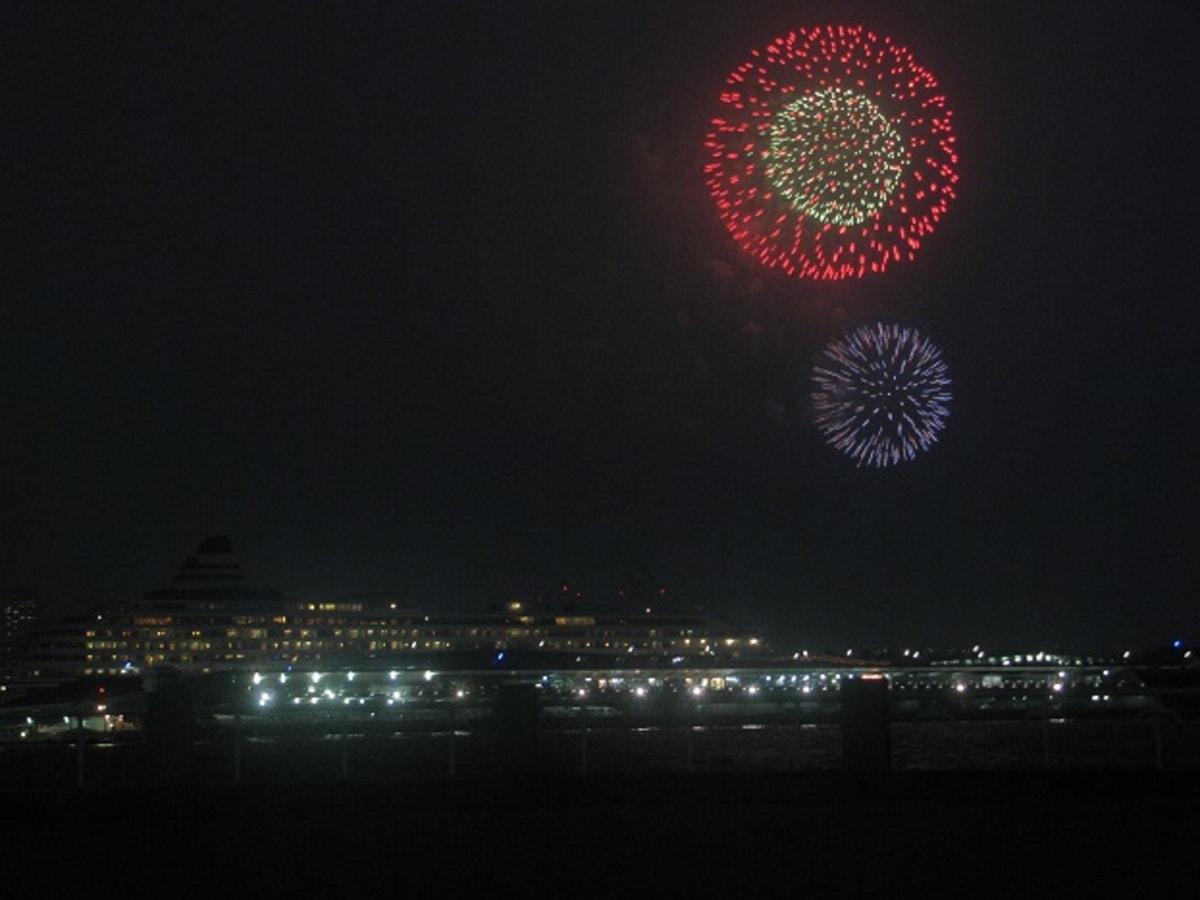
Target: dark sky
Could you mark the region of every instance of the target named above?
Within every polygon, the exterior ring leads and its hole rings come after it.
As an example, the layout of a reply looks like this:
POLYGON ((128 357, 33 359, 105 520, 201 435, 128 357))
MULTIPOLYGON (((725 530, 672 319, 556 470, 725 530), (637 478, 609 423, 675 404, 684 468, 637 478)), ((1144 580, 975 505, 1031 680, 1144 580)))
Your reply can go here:
POLYGON ((55 612, 130 598, 161 583, 207 533, 228 533, 256 578, 303 599, 382 591, 429 610, 472 610, 568 582, 599 604, 627 585, 768 627, 780 648, 890 645, 1115 648, 1197 638, 1197 330, 1198 71, 1185 7, 1171 3, 793 3, 564 0, 438 3, 196 4, 5 3, 0 11, 4 252, 0 362, 0 583, 36 583, 55 612), (807 283, 766 271, 741 254, 719 223, 702 178, 704 133, 725 78, 753 49, 796 27, 861 23, 907 46, 939 79, 952 107, 961 161, 957 201, 913 262, 857 283, 807 283), (847 329, 882 319, 918 327, 945 352, 955 392, 944 438, 917 461, 887 470, 861 469, 822 442, 808 405, 812 357, 847 329))

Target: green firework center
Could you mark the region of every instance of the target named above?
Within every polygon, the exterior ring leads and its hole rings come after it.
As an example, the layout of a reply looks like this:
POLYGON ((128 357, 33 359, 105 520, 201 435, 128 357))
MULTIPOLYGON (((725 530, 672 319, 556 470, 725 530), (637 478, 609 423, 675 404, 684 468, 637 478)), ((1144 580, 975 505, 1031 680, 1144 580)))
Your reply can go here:
POLYGON ((773 116, 767 129, 764 174, 778 194, 802 215, 837 226, 856 226, 875 216, 895 193, 909 158, 900 132, 869 97, 843 88, 829 88, 807 93, 788 103, 773 116))

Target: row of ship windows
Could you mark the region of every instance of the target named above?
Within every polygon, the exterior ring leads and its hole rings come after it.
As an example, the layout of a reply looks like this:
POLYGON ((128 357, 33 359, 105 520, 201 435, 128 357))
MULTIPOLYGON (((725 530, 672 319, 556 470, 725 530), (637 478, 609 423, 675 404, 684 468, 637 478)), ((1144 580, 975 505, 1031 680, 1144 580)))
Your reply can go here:
MULTIPOLYGON (((225 641, 214 643, 210 641, 195 640, 191 641, 96 641, 88 643, 89 659, 118 659, 122 654, 114 651, 129 653, 149 652, 208 651, 257 651, 302 652, 383 651, 399 651, 413 649, 503 649, 492 644, 455 642, 435 640, 422 642, 412 641, 370 641, 365 644, 306 640, 249 642, 245 641, 225 641)), ((641 650, 666 651, 679 648, 663 642, 643 642, 639 643, 599 641, 547 640, 539 643, 539 649, 574 651, 588 649, 619 649, 624 647, 641 650)))
MULTIPOLYGON (((589 629, 583 630, 528 628, 512 628, 432 629, 424 628, 402 629, 371 628, 329 629, 285 628, 276 632, 282 637, 343 637, 354 639, 365 637, 402 638, 418 639, 423 638, 538 638, 550 636, 580 636, 584 634, 600 639, 623 641, 645 637, 655 638, 660 636, 659 629, 589 629)), ((154 628, 140 633, 153 638, 263 638, 269 635, 266 627, 186 629, 185 628, 154 628)), ((116 630, 89 630, 86 637, 96 639, 133 638, 140 629, 126 629, 116 630)), ((689 629, 667 634, 678 639, 694 638, 694 632, 689 629)))
MULTIPOLYGON (((337 630, 330 634, 317 631, 285 629, 282 633, 272 634, 265 629, 228 630, 216 633, 207 633, 195 630, 185 633, 167 629, 158 629, 140 634, 129 632, 101 634, 89 633, 87 642, 89 646, 114 649, 143 642, 201 640, 211 642, 262 641, 270 639, 281 641, 327 642, 333 640, 423 643, 428 647, 430 640, 439 645, 468 642, 472 645, 532 641, 553 645, 616 646, 628 645, 645 646, 701 646, 713 643, 712 639, 684 637, 680 635, 658 635, 653 632, 581 634, 547 633, 540 630, 509 630, 498 632, 475 630, 468 632, 436 632, 420 631, 400 632, 337 630)), ((726 647, 736 647, 744 643, 755 647, 758 642, 753 639, 746 640, 726 637, 719 642, 726 647)))

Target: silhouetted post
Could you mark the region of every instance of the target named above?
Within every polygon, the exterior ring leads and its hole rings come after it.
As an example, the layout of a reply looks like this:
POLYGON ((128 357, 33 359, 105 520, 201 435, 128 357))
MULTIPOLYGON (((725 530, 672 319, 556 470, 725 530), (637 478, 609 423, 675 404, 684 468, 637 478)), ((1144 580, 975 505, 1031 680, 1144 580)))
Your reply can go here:
POLYGON ((581 703, 580 712, 580 730, 581 764, 581 774, 586 775, 588 770, 587 749, 588 728, 587 721, 587 708, 586 703, 581 703))
POLYGON ((504 771, 513 774, 528 774, 536 771, 538 752, 538 698, 535 684, 502 684, 497 695, 497 716, 500 736, 501 764, 504 771))
POLYGON ((234 762, 233 779, 234 783, 240 783, 241 767, 241 720, 240 709, 234 712, 233 728, 234 762))
POLYGON ((800 748, 800 740, 802 725, 800 703, 794 702, 795 719, 788 734, 788 768, 794 770, 799 768, 800 748))
POLYGON ((82 787, 85 781, 85 738, 82 717, 78 721, 79 726, 76 733, 76 774, 77 786, 82 787))
POLYGON ((841 679, 840 691, 844 765, 851 770, 863 772, 881 772, 889 770, 891 765, 890 719, 888 704, 888 680, 883 676, 866 675, 841 679))
POLYGON ((1161 772, 1163 768, 1162 717, 1156 716, 1153 721, 1155 753, 1155 768, 1161 772))
POLYGON ((156 781, 182 781, 191 776, 194 753, 193 714, 193 693, 191 684, 176 672, 152 674, 145 679, 145 688, 147 695, 146 731, 150 752, 153 775, 156 781))
POLYGON ((349 777, 349 713, 343 705, 342 716, 341 780, 346 781, 349 777))
MULTIPOLYGON (((706 720, 703 701, 695 699, 693 704, 686 706, 688 722, 687 727, 687 772, 692 773, 697 772, 695 750, 696 735, 706 724, 706 720)), ((689 700, 693 698, 699 698, 701 694, 692 694, 689 700)))

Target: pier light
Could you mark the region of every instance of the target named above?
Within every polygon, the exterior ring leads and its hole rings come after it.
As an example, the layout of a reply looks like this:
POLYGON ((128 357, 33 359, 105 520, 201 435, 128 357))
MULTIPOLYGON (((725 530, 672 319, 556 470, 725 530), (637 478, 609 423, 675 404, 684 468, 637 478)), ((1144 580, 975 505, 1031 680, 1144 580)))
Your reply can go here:
POLYGON ((251 680, 253 685, 258 686, 263 681, 263 677, 259 672, 254 672, 251 680))

